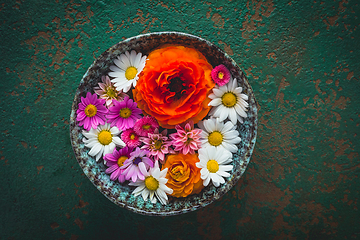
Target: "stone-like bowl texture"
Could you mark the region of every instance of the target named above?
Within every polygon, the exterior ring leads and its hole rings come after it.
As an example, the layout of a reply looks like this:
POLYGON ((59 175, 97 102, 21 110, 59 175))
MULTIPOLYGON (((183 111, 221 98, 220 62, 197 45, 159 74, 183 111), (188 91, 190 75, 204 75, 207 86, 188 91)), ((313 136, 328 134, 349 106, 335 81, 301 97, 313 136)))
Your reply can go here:
POLYGON ((231 189, 237 182, 245 171, 253 151, 255 143, 257 131, 257 104, 251 87, 248 82, 246 77, 234 61, 225 53, 215 45, 205 40, 195 36, 183 33, 175 32, 161 32, 141 35, 127 39, 111 47, 97 58, 84 75, 76 92, 70 117, 70 134, 72 146, 77 160, 84 172, 93 184, 111 201, 120 206, 135 212, 146 215, 158 215, 162 216, 182 214, 205 206, 218 199, 231 189), (101 76, 105 75, 110 71, 109 67, 113 64, 113 60, 118 56, 126 51, 134 50, 143 54, 147 55, 153 50, 163 45, 181 45, 195 48, 202 53, 213 67, 223 64, 229 69, 233 77, 237 79, 238 85, 243 88, 243 92, 249 96, 249 100, 248 117, 244 119, 244 123, 237 126, 240 135, 241 141, 238 145, 239 151, 233 155, 233 163, 234 167, 231 172, 231 176, 225 179, 226 183, 217 188, 210 184, 203 189, 201 193, 183 198, 176 198, 170 197, 168 204, 164 206, 159 203, 153 204, 148 200, 144 201, 141 195, 134 197, 131 193, 135 187, 128 186, 128 183, 121 184, 116 181, 111 181, 110 176, 105 173, 106 168, 102 162, 96 163, 95 158, 88 155, 89 149, 84 146, 82 132, 83 128, 78 126, 76 119, 76 113, 81 97, 85 97, 87 92, 94 93, 93 89, 101 80, 101 76))

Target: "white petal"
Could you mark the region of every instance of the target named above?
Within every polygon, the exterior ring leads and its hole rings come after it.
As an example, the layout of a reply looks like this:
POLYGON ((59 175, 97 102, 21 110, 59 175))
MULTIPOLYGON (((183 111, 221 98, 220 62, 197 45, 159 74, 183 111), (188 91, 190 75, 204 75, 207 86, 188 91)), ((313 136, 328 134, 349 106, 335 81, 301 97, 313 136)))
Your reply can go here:
POLYGON ((125 72, 127 68, 131 66, 131 64, 128 57, 129 53, 127 51, 125 54, 121 54, 120 56, 120 60, 123 62, 126 67, 125 72))
MULTIPOLYGON (((114 60, 114 64, 119 68, 124 71, 126 71, 127 66, 121 61, 119 57, 115 59, 114 60)), ((111 67, 110 70, 112 70, 111 67)))
POLYGON ((213 89, 212 88, 213 92, 215 95, 216 96, 220 98, 221 98, 224 93, 224 92, 218 89, 214 88, 213 89))
POLYGON ((91 156, 95 156, 96 155, 100 152, 103 147, 104 146, 99 143, 98 142, 95 146, 94 144, 94 147, 92 147, 88 154, 91 156))
POLYGON ((231 171, 233 169, 233 165, 220 165, 219 167, 219 171, 228 172, 226 171, 231 171))
POLYGON ((226 149, 231 152, 237 152, 238 149, 237 146, 236 146, 233 144, 226 143, 224 140, 222 143, 222 146, 226 149))
POLYGON ((220 98, 216 98, 212 100, 208 105, 209 106, 217 106, 221 104, 222 102, 220 98))
POLYGON ((118 137, 113 137, 112 140, 116 145, 124 147, 127 145, 118 137))
POLYGON ((230 121, 234 124, 232 125, 236 125, 237 121, 237 116, 236 112, 234 108, 230 108, 232 109, 229 109, 229 117, 230 121))
POLYGON ((209 175, 205 180, 204 178, 203 185, 206 187, 209 183, 211 178, 210 177, 209 175))

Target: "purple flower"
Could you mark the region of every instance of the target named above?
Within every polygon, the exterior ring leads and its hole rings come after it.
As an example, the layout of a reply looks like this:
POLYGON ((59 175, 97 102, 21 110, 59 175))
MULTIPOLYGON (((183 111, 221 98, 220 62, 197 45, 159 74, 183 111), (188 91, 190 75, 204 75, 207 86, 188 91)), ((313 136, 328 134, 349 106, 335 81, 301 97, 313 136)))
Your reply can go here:
POLYGON ((153 161, 149 158, 147 157, 148 151, 142 150, 137 147, 134 152, 130 153, 130 158, 125 161, 123 166, 119 168, 124 170, 122 174, 125 175, 125 179, 127 180, 131 179, 132 183, 137 181, 137 179, 144 180, 145 178, 143 174, 140 170, 139 168, 141 165, 143 169, 149 170, 149 168, 154 166, 154 165, 153 161))
POLYGON ((125 176, 121 173, 125 170, 120 168, 121 167, 122 167, 125 161, 130 158, 130 154, 133 150, 133 148, 125 147, 118 151, 114 149, 113 153, 106 154, 104 157, 105 162, 106 160, 106 164, 109 168, 108 167, 105 171, 106 175, 111 173, 110 178, 113 181, 117 179, 122 184, 125 180, 125 176))
POLYGON ((108 122, 111 123, 111 126, 116 126, 121 130, 125 130, 133 127, 137 119, 140 118, 141 110, 137 107, 137 103, 135 102, 127 96, 126 95, 124 99, 121 103, 113 99, 113 106, 109 108, 109 113, 105 116, 108 118, 108 122))
POLYGON ((105 114, 109 111, 107 109, 104 105, 105 101, 104 99, 97 99, 97 95, 96 94, 92 94, 88 91, 85 98, 81 97, 81 101, 78 105, 77 116, 76 120, 79 122, 79 126, 83 126, 84 124, 84 128, 89 131, 92 128, 96 129, 99 124, 104 125, 106 122, 105 114))

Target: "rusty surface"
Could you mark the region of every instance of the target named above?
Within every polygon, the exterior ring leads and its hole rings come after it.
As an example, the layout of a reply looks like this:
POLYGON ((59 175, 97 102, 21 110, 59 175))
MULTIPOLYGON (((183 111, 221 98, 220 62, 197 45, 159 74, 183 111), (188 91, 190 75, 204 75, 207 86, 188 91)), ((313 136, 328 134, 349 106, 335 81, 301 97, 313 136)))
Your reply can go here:
POLYGON ((1 90, 0 161, 2 182, 0 204, 1 213, 0 236, 3 239, 108 239, 113 237, 127 239, 167 238, 188 239, 360 239, 359 211, 360 167, 359 146, 360 104, 359 23, 360 4, 354 0, 330 1, 257 1, 145 1, 136 3, 131 1, 55 0, 2 1, 0 2, 1 60, 1 90), (213 42, 229 54, 247 75, 260 107, 257 144, 248 168, 238 184, 219 200, 203 209, 179 216, 167 217, 151 217, 139 215, 118 207, 103 196, 84 175, 73 154, 69 137, 69 117, 74 94, 83 75, 94 59, 111 46, 124 39, 143 33, 171 30, 194 34, 213 42))

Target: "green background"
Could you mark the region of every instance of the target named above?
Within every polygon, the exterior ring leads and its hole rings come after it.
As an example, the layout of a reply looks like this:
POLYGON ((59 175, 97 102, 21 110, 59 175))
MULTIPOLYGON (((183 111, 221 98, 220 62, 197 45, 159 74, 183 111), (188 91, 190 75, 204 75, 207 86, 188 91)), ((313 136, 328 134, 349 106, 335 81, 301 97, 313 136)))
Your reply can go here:
POLYGON ((359 191, 360 187, 359 134, 360 115, 359 84, 360 6, 357 0, 329 1, 325 0, 299 1, 292 0, 244 1, 141 1, 50 0, 22 0, 10 1, 0 0, 1 64, 1 78, 0 171, 1 175, 0 211, 0 239, 276 239, 347 239, 360 238, 359 191), (102 52, 123 39, 140 34, 158 31, 178 31, 193 34, 209 40, 227 52, 246 74, 253 89, 260 108, 257 143, 248 169, 235 187, 219 200, 203 209, 179 216, 165 217, 149 217, 136 214, 115 205, 100 193, 85 176, 74 157, 69 136, 69 117, 76 88, 87 69, 102 52))

